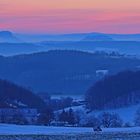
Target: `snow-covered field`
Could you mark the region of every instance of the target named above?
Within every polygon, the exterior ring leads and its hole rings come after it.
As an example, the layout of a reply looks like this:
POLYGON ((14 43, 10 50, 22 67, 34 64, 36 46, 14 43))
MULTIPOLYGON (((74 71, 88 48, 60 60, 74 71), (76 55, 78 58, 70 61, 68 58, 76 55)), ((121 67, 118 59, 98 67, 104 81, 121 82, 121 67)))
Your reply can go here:
POLYGON ((101 132, 93 132, 92 128, 83 128, 65 127, 56 127, 38 126, 24 126, 16 125, 0 124, 0 140, 140 140, 140 127, 122 128, 115 128, 103 129, 103 131, 101 132))
MULTIPOLYGON (((90 133, 94 133, 92 128, 86 128, 84 127, 85 128, 79 127, 55 127, 41 126, 37 126, 27 125, 29 126, 23 125, 14 125, 4 124, 0 124, 0 135, 54 135, 71 134, 81 134, 90 133)), ((103 129, 103 132, 101 133, 116 133, 114 132, 118 133, 120 132, 123 133, 121 132, 127 133, 131 133, 135 132, 140 133, 140 127, 132 127, 128 128, 111 128, 103 129)))
POLYGON ((77 133, 88 133, 93 131, 92 128, 82 128, 66 127, 55 127, 39 126, 30 126, 32 125, 27 126, 15 125, 4 124, 0 124, 0 135, 4 135, 2 134, 6 135, 11 134, 9 135, 25 134, 25 135, 28 134, 32 135, 33 134, 38 135, 42 134, 43 135, 57 135, 62 134, 77 133))

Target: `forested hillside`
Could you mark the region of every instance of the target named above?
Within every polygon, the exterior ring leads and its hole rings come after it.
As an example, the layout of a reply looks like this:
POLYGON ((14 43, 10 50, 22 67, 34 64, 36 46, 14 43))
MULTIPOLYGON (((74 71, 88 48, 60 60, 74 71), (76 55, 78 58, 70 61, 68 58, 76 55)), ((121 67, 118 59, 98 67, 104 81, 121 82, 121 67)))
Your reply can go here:
POLYGON ((93 110, 96 109, 112 108, 116 108, 123 107, 131 105, 131 106, 136 104, 140 103, 140 71, 124 71, 126 72, 121 72, 116 75, 109 76, 99 81, 91 87, 88 91, 86 95, 87 107, 93 110))
POLYGON ((41 98, 34 94, 30 91, 22 87, 16 85, 10 82, 4 80, 0 80, 0 108, 19 108, 17 107, 24 108, 36 108, 41 109, 39 108, 43 109, 45 107, 45 103, 44 102, 41 98))
POLYGON ((61 51, 57 50, 55 51, 51 51, 42 53, 38 53, 27 55, 21 55, 10 57, 0 57, 0 78, 9 80, 14 82, 27 88, 29 88, 36 92, 47 92, 51 94, 56 93, 73 94, 84 94, 91 85, 98 80, 104 75, 104 71, 107 71, 107 74, 114 74, 123 70, 127 70, 138 69, 140 64, 140 60, 135 58, 127 57, 114 53, 110 54, 97 52, 95 53, 89 53, 77 51, 61 51), (102 76, 98 75, 98 72, 101 72, 102 76))

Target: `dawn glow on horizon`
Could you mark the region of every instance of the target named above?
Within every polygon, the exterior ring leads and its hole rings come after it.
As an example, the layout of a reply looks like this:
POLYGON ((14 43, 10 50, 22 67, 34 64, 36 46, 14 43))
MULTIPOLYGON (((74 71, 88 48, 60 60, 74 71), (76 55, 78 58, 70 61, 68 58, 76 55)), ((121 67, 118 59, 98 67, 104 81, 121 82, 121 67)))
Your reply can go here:
POLYGON ((15 32, 26 33, 71 33, 94 32, 117 33, 140 33, 140 0, 13 0, 15 1, 7 0, 0 0, 0 30, 10 30, 15 32))

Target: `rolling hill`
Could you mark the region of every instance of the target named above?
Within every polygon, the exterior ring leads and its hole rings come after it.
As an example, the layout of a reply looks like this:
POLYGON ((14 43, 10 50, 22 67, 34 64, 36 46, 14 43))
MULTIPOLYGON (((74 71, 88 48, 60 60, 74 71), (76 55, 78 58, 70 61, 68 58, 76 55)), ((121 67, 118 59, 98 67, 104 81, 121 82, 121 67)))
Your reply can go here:
POLYGON ((135 58, 127 57, 116 54, 96 53, 88 53, 79 51, 58 50, 54 51, 50 51, 41 53, 37 53, 26 55, 20 55, 8 57, 0 57, 0 78, 8 80, 23 86, 31 89, 36 92, 47 92, 51 94, 80 95, 84 94, 89 87, 95 82, 101 78, 105 74, 102 72, 106 71, 110 75, 118 72, 123 70, 127 70, 138 69, 140 64, 140 60, 135 58), (101 74, 97 75, 101 72, 101 74))
POLYGON ((26 89, 20 86, 18 86, 10 82, 4 80, 0 80, 0 108, 28 108, 26 107, 31 108, 35 108, 39 109, 45 107, 45 105, 44 101, 42 101, 40 97, 39 97, 29 90, 26 89), (32 103, 31 101, 32 99, 32 103))
POLYGON ((121 72, 115 75, 113 75, 106 77, 103 79, 95 83, 88 91, 86 95, 87 105, 90 109, 94 109, 117 108, 135 105, 140 104, 140 71, 123 71, 125 72, 121 72))
POLYGON ((8 31, 0 31, 0 42, 2 43, 6 42, 8 43, 12 43, 21 42, 19 40, 12 32, 8 31))

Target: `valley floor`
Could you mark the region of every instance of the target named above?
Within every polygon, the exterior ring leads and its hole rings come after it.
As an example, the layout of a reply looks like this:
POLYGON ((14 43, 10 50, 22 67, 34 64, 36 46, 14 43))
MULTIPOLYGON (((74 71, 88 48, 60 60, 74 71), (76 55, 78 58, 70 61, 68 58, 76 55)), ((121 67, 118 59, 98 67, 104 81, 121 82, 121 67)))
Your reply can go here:
POLYGON ((65 127, 56 127, 38 126, 22 126, 16 125, 0 124, 0 140, 15 140, 13 139, 20 140, 140 140, 140 127, 122 128, 117 128, 103 129, 103 131, 101 132, 93 132, 93 129, 91 128, 83 128, 65 127))

